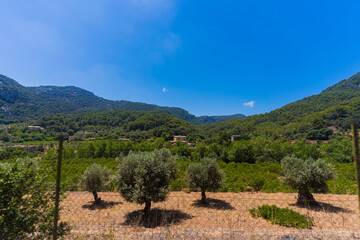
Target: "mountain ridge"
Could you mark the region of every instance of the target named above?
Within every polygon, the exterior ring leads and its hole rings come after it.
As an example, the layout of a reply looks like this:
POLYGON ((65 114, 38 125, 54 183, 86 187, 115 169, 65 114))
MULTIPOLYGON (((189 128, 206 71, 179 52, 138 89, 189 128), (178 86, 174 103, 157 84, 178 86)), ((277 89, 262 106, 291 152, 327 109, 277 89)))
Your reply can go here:
POLYGON ((176 117, 194 124, 209 123, 213 123, 230 119, 236 117, 246 117, 242 114, 238 114, 226 116, 203 116, 197 117, 186 110, 178 107, 170 107, 124 100, 115 101, 96 96, 95 94, 87 90, 74 86, 49 86, 27 87, 20 84, 15 80, 0 74, 0 123, 5 124, 13 123, 37 119, 42 116, 51 114, 64 113, 78 113, 92 111, 121 110, 148 111, 157 111, 163 113, 167 113, 176 117))

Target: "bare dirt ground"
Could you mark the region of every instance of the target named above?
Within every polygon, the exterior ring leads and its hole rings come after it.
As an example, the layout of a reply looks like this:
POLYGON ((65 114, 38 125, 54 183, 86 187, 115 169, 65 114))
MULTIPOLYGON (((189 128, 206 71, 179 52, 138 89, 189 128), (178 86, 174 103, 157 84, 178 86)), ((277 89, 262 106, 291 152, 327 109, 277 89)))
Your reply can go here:
POLYGON ((172 192, 165 202, 152 204, 151 218, 146 223, 142 222, 142 211, 144 206, 126 202, 118 193, 98 193, 104 202, 100 206, 93 205, 93 197, 91 193, 83 192, 69 192, 67 197, 62 204, 61 220, 66 222, 73 228, 66 239, 197 239, 338 239, 360 239, 360 222, 357 196, 345 195, 314 194, 315 199, 320 202, 321 207, 313 209, 302 208, 295 205, 297 194, 273 193, 208 193, 209 205, 199 205, 197 201, 200 197, 200 193, 172 192), (315 226, 308 230, 299 230, 275 225, 261 218, 253 218, 248 210, 263 204, 273 204, 279 207, 287 207, 313 218, 315 226))

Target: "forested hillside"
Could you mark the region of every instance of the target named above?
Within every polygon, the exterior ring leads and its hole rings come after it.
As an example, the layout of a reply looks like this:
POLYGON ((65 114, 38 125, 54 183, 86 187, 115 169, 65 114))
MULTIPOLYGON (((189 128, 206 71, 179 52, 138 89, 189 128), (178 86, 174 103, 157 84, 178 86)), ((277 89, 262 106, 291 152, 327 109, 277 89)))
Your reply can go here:
POLYGON ((197 124, 215 123, 228 120, 236 118, 243 118, 246 116, 242 114, 233 114, 235 115, 219 116, 202 116, 196 117, 196 119, 192 121, 190 123, 197 124))
POLYGON ((268 113, 250 116, 243 119, 234 119, 219 123, 202 126, 202 131, 209 136, 217 132, 224 130, 232 134, 241 134, 246 135, 250 134, 261 135, 277 135, 293 137, 299 136, 312 138, 326 138, 335 129, 338 131, 346 131, 349 127, 349 122, 358 119, 357 116, 360 116, 360 72, 347 79, 342 81, 328 88, 319 94, 308 97, 289 104, 268 113))
POLYGON ((164 107, 151 104, 121 100, 122 101, 111 101, 94 95, 93 93, 77 87, 72 86, 64 87, 53 86, 25 87, 21 85, 14 80, 0 74, 0 124, 5 124, 21 122, 38 119, 39 117, 50 114, 65 113, 76 113, 94 111, 115 110, 156 111, 170 114, 180 119, 197 124, 208 122, 212 123, 229 119, 236 117, 245 117, 240 114, 229 116, 214 116, 198 117, 181 108, 175 107, 164 107))
POLYGON ((196 131, 194 127, 189 123, 173 116, 165 113, 138 111, 128 111, 112 110, 114 111, 91 112, 76 114, 61 114, 44 116, 34 123, 46 129, 46 132, 54 134, 57 133, 66 133, 79 139, 83 139, 87 137, 103 137, 108 139, 121 137, 132 138, 141 138, 162 137, 169 140, 175 135, 187 135, 196 131))

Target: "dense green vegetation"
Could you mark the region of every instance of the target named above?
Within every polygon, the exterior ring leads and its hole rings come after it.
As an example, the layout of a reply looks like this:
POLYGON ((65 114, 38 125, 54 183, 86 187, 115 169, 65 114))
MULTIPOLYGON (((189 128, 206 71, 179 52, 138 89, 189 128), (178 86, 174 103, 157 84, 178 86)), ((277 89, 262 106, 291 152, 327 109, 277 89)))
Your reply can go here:
MULTIPOLYGON (((11 163, 5 162, 0 162, 0 230, 0 239, 49 239, 52 235, 54 215, 54 191, 48 191, 48 175, 44 173, 44 169, 40 168, 35 161, 27 159, 19 159, 11 163)), ((65 223, 61 222, 58 229, 58 236, 63 236, 68 230, 65 223)))
MULTIPOLYGON (((332 140, 326 143, 322 142, 314 143, 300 140, 293 142, 278 139, 274 140, 261 137, 257 137, 249 140, 244 140, 221 144, 217 143, 206 144, 201 142, 196 145, 191 145, 179 143, 172 143, 161 138, 157 138, 152 140, 138 141, 93 141, 83 142, 67 141, 64 153, 64 158, 115 158, 122 154, 128 154, 129 151, 151 151, 164 147, 170 149, 172 153, 195 161, 205 157, 214 157, 227 163, 232 162, 240 163, 241 162, 253 163, 258 162, 279 162, 285 157, 293 154, 297 157, 302 158, 311 158, 315 159, 322 158, 329 162, 338 163, 347 163, 352 161, 351 139, 347 137, 332 140)), ((47 152, 50 154, 51 150, 47 152)))
POLYGON ((246 116, 242 114, 233 114, 235 115, 217 116, 202 116, 196 117, 196 119, 189 121, 193 124, 200 124, 215 123, 224 121, 236 118, 243 118, 246 116))
MULTIPOLYGON (((0 150, 0 160, 15 159, 25 157, 35 157, 39 155, 40 153, 39 151, 36 151, 29 153, 26 151, 26 148, 16 147, 6 147, 0 150)), ((39 146, 39 148, 38 150, 41 148, 39 146)))
POLYGON ((60 132, 69 134, 70 136, 74 136, 76 140, 82 140, 88 137, 100 137, 110 139, 115 139, 120 137, 135 138, 140 138, 144 139, 154 137, 162 137, 167 140, 172 139, 172 136, 177 135, 186 135, 195 131, 194 127, 189 123, 164 113, 131 111, 103 111, 105 112, 89 113, 84 113, 75 115, 67 114, 61 114, 42 117, 34 123, 46 129, 50 134, 55 135, 60 132))
MULTIPOLYGON (((225 182, 224 186, 219 190, 222 192, 232 192, 259 191, 268 193, 283 192, 296 192, 296 190, 287 185, 283 184, 279 179, 283 177, 280 164, 276 163, 258 163, 254 164, 240 163, 231 163, 227 164, 223 162, 219 162, 219 164, 226 174, 225 182)), ((93 163, 98 163, 111 168, 115 171, 117 167, 117 163, 115 159, 77 159, 67 160, 63 169, 63 181, 65 189, 70 190, 79 190, 79 185, 78 185, 80 177, 87 167, 93 163)), ((336 164, 335 172, 337 173, 338 178, 327 182, 328 186, 328 193, 337 194, 356 194, 357 190, 355 178, 355 170, 353 164, 336 164)), ((186 169, 191 162, 182 159, 178 164, 180 171, 177 178, 171 183, 171 189, 175 191, 179 191, 187 187, 184 177, 186 169)), ((116 186, 112 183, 113 190, 116 190, 116 186)))
POLYGON ((172 139, 174 135, 189 135, 191 140, 191 135, 196 133, 195 128, 189 123, 164 113, 131 111, 105 111, 99 112, 82 113, 74 115, 70 114, 61 114, 44 116, 30 125, 38 125, 46 129, 29 129, 27 124, 13 125, 6 127, 0 128, 0 137, 4 142, 15 143, 30 143, 46 141, 53 141, 59 133, 64 133, 68 136, 71 136, 75 140, 104 139, 116 140, 125 138, 132 139, 149 139, 155 137, 161 137, 166 140, 172 139))
POLYGON ((306 229, 310 228, 314 225, 313 223, 313 219, 310 219, 306 216, 299 213, 288 208, 280 208, 275 205, 261 205, 263 206, 259 206, 256 210, 255 208, 249 210, 249 211, 253 217, 262 217, 267 220, 275 224, 276 224, 287 227, 292 227, 300 229, 306 229))
MULTIPOLYGON (((351 158, 351 143, 350 139, 335 140, 325 143, 312 144, 308 142, 298 141, 294 143, 284 142, 279 140, 273 141, 259 138, 222 145, 214 143, 209 146, 199 144, 196 148, 183 144, 172 145, 168 142, 158 139, 143 142, 125 141, 120 142, 104 141, 86 143, 78 142, 70 142, 65 144, 63 167, 63 187, 68 190, 79 190, 80 177, 84 173, 85 169, 95 163, 108 168, 114 173, 117 168, 116 157, 125 156, 131 151, 150 151, 166 147, 174 154, 178 155, 177 161, 179 172, 176 178, 171 184, 171 190, 181 190, 187 187, 185 172, 190 164, 198 162, 204 157, 214 157, 223 158, 218 161, 220 168, 224 171, 226 176, 224 184, 219 190, 226 192, 252 191, 273 192, 295 192, 297 191, 279 180, 284 177, 280 162, 283 157, 293 154, 302 158, 307 158, 311 156, 316 159, 321 158, 333 164, 337 175, 337 179, 327 181, 328 193, 345 194, 356 194, 355 170, 351 158), (236 154, 235 149, 248 149, 243 146, 251 149, 244 154, 236 154), (248 161, 250 155, 252 160, 248 161)), ((54 149, 49 149, 46 154, 42 156, 42 164, 48 169, 55 169, 56 153, 54 149)), ((111 189, 116 190, 115 184, 111 182, 111 189)))

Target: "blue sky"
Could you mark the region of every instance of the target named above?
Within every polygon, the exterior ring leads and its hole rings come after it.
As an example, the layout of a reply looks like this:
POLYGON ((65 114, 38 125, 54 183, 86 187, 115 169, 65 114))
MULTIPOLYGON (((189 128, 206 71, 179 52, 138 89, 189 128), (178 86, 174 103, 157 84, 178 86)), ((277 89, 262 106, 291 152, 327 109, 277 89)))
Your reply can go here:
POLYGON ((54 85, 73 85, 89 90, 102 97, 114 100, 126 100, 181 107, 196 115, 215 115, 241 113, 248 115, 267 112, 304 97, 321 92, 325 88, 360 71, 360 1, 304 1, 274 0, 270 1, 252 0, 215 1, 189 0, 180 1, 162 0, 82 0, 33 0, 0 0, 0 73, 13 78, 25 86, 54 85))

